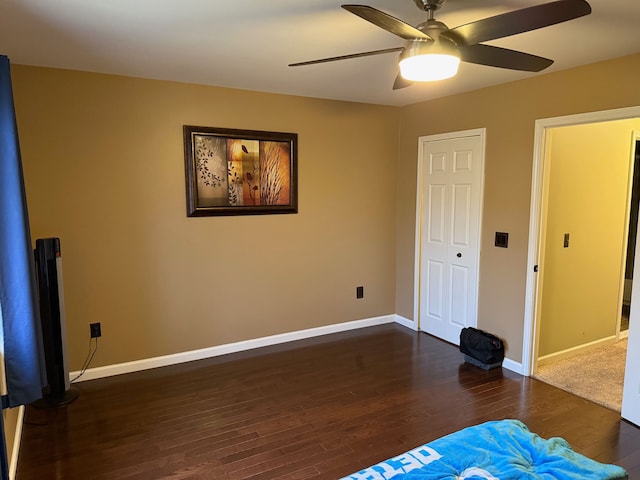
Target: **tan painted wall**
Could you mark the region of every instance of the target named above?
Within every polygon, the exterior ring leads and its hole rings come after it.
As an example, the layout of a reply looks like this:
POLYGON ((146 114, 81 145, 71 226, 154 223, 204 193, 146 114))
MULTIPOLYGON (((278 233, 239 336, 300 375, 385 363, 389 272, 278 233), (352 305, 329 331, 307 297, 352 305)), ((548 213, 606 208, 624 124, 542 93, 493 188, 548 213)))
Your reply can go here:
POLYGON ((403 108, 398 165, 398 192, 396 312, 404 317, 413 318, 414 293, 414 253, 417 146, 419 136, 479 128, 487 128, 484 200, 484 214, 482 226, 479 297, 479 326, 496 333, 506 340, 508 358, 521 363, 524 315, 530 200, 535 119, 640 105, 640 90, 637 85, 640 68, 640 53, 632 56, 541 76, 414 105, 403 108), (510 232, 509 249, 493 247, 495 231, 510 232))
POLYGON ((93 367, 175 353, 298 330, 395 313, 395 260, 396 170, 399 112, 396 108, 295 97, 16 65, 11 68, 33 238, 60 236, 62 244, 70 370, 79 369, 88 351, 90 322, 102 322, 102 336, 93 367), (299 214, 292 215, 186 218, 182 126, 186 124, 230 128, 292 132, 299 134, 299 214), (356 285, 365 286, 365 299, 355 300, 356 285))
POLYGON ((13 66, 13 79, 33 237, 60 235, 63 247, 71 369, 78 369, 87 351, 89 322, 103 323, 100 351, 92 367, 184 351, 317 326, 393 313, 413 319, 414 250, 417 143, 418 136, 487 127, 484 210, 480 272, 479 325, 506 338, 509 358, 521 362, 534 127, 535 119, 639 105, 640 92, 637 88, 640 54, 401 108, 354 104, 58 70, 13 66), (185 216, 183 157, 181 127, 185 124, 296 132, 300 135, 300 213, 296 215, 190 219, 185 216), (510 232, 509 249, 493 248, 494 231, 510 232), (365 301, 355 301, 355 285, 365 285, 365 301))
POLYGON ((615 335, 619 310, 620 279, 623 272, 626 249, 625 241, 627 226, 626 216, 632 131, 640 129, 640 119, 634 119, 549 129, 546 137, 549 144, 549 161, 548 210, 544 261, 541 270, 543 277, 539 346, 539 356, 548 355, 615 335), (570 234, 569 248, 564 248, 564 233, 570 234))
POLYGON ((17 461, 17 459, 13 459, 13 453, 15 437, 18 428, 19 412, 20 408, 16 407, 17 408, 6 409, 2 410, 3 420, 3 429, 5 440, 7 459, 8 464, 11 465, 12 461, 17 461))

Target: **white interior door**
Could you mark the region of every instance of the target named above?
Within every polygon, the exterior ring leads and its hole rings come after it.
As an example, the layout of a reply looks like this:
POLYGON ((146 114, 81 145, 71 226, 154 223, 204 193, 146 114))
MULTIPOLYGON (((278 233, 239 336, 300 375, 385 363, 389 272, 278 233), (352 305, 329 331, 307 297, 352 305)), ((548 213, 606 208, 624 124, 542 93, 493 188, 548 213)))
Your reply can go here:
MULTIPOLYGON (((640 221, 638 224, 638 232, 635 253, 635 263, 632 286, 630 311, 627 356, 626 361, 621 416, 640 427, 640 311, 640 221)), ((640 132, 636 131, 634 134, 634 143, 640 140, 640 132)))
POLYGON ((463 327, 477 325, 477 309, 480 223, 482 192, 484 141, 484 129, 454 134, 422 137, 419 144, 420 200, 418 208, 419 234, 419 300, 418 313, 420 329, 454 344, 459 344, 460 331, 463 327))
MULTIPOLYGON (((640 322, 640 288, 636 288, 640 283, 635 283, 640 281, 638 270, 634 270, 634 286, 632 288, 632 295, 629 326, 629 330, 627 354, 625 372, 621 416, 627 420, 639 426, 640 426, 640 325, 637 324, 640 322)), ((636 247, 636 259, 640 258, 638 249, 636 247)))

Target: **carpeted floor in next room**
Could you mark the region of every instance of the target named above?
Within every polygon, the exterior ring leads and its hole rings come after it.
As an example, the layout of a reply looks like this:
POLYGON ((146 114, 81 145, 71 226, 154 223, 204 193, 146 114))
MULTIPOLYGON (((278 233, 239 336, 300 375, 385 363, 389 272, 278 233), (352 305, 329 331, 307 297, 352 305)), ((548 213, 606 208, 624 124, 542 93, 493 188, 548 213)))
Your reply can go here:
POLYGON ((627 345, 627 339, 622 339, 613 344, 602 346, 586 352, 577 354, 546 365, 540 366, 535 373, 535 378, 586 399, 620 412, 621 408, 627 345))

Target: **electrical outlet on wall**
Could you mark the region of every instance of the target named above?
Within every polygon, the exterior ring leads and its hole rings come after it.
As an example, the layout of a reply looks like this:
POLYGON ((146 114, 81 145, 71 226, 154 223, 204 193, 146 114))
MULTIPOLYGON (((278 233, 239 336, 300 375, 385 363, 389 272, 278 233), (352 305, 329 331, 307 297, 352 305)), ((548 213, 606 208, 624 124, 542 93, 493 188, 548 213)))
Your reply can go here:
POLYGON ((91 323, 90 326, 90 338, 97 338, 101 337, 101 325, 98 321, 97 323, 91 323))
POLYGON ((356 298, 359 299, 363 298, 364 296, 364 288, 363 286, 360 286, 356 287, 356 298))

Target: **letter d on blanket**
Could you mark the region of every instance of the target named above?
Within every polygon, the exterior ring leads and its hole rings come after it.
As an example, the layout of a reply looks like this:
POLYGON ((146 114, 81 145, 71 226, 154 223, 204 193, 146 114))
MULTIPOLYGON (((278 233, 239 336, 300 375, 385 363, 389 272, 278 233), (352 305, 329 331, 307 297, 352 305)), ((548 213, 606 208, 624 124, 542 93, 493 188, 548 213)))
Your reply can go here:
POLYGON ((443 456, 431 448, 426 446, 422 446, 408 452, 407 453, 413 456, 420 461, 423 465, 427 465, 432 462, 440 459, 443 456))
POLYGON ((426 465, 443 457, 430 447, 422 446, 415 449, 356 473, 340 480, 387 480, 399 474, 412 472, 410 471, 421 468, 426 465))

